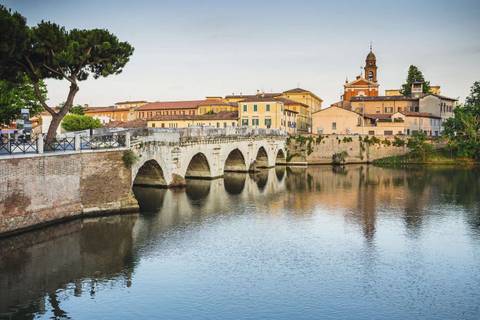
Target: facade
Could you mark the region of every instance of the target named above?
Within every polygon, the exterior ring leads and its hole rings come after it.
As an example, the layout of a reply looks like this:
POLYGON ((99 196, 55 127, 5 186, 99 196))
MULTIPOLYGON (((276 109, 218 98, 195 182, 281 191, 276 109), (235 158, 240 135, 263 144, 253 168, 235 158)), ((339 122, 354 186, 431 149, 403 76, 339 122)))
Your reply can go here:
POLYGON ((87 107, 84 114, 100 120, 104 124, 108 123, 111 121, 130 121, 136 119, 135 108, 119 108, 115 106, 108 107, 87 107))
POLYGON ((200 115, 188 114, 156 115, 146 120, 147 124, 147 127, 156 128, 184 128, 196 126, 207 126, 221 128, 237 126, 239 117, 237 112, 222 111, 217 113, 205 114, 200 115))
POLYGON ((441 117, 425 112, 415 112, 405 111, 388 114, 382 113, 365 114, 339 107, 334 106, 318 111, 313 114, 314 133, 319 134, 349 134, 390 136, 395 135, 411 135, 419 132, 423 132, 429 136, 439 136, 441 132, 441 127, 442 121, 441 117))
POLYGON ((205 100, 190 100, 188 101, 178 101, 156 102, 149 103, 142 106, 136 109, 136 119, 142 119, 147 120, 157 116, 190 116, 198 114, 198 108, 200 103, 205 100))
MULTIPOLYGON (((260 128, 270 128, 287 130, 287 126, 284 103, 273 98, 258 96, 259 97, 245 99, 238 103, 239 107, 238 111, 239 119, 239 125, 260 128)), ((296 127, 296 123, 291 124, 292 128, 296 127)))

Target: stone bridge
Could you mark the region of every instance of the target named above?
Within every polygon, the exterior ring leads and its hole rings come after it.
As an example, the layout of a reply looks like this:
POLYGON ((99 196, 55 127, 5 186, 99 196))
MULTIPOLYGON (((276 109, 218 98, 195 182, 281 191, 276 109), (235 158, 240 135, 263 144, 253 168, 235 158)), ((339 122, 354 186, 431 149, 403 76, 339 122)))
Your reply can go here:
POLYGON ((278 163, 285 163, 285 147, 286 135, 279 131, 242 128, 209 129, 205 128, 191 128, 180 130, 167 130, 163 129, 151 130, 145 135, 141 133, 132 133, 130 147, 139 159, 132 165, 132 184, 150 186, 184 186, 186 178, 212 179, 224 176, 224 172, 247 172, 256 171, 260 168, 268 168, 273 167, 278 163))

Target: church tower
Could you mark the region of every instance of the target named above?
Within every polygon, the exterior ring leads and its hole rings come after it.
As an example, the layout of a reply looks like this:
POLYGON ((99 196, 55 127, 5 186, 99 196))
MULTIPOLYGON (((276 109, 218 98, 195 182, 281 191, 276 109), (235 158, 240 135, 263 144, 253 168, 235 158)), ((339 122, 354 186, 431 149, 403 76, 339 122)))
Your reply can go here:
POLYGON ((372 46, 370 44, 370 51, 366 59, 366 64, 364 68, 365 72, 365 79, 376 83, 377 81, 377 72, 376 57, 373 52, 372 50, 372 46))

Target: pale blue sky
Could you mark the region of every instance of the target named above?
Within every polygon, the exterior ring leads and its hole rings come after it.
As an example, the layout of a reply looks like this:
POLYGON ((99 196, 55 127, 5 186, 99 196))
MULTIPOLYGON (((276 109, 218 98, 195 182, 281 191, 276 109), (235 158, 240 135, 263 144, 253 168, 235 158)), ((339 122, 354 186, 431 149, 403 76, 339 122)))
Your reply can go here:
MULTIPOLYGON (((324 107, 339 99, 346 76, 352 79, 358 74, 368 52, 369 42, 373 41, 379 72, 380 90, 399 87, 406 77, 408 66, 412 64, 419 66, 431 83, 441 85, 443 94, 464 99, 473 81, 480 80, 480 0, 434 1, 343 1, 258 1, 158 1, 138 0, 134 1, 0 0, 1 3, 23 14, 31 26, 43 19, 50 20, 70 28, 107 28, 122 40, 130 42, 135 48, 134 54, 121 75, 81 83, 76 102, 94 105, 110 105, 117 101, 143 99, 152 101, 202 98, 207 95, 224 95, 234 93, 253 93, 258 89, 268 91, 281 91, 299 86, 312 91, 324 99, 324 107)), ((50 102, 55 104, 65 100, 67 83, 48 82, 50 102)))

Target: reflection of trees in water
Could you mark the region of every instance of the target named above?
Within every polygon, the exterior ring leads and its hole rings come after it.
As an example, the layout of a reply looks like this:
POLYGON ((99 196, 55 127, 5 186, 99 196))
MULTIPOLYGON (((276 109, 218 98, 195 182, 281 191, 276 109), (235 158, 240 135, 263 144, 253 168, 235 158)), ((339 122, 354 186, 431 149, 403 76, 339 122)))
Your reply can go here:
POLYGON ((224 185, 225 189, 229 194, 233 194, 234 195, 242 193, 244 189, 247 176, 247 174, 245 173, 235 173, 231 172, 229 173, 225 173, 224 178, 224 185))

